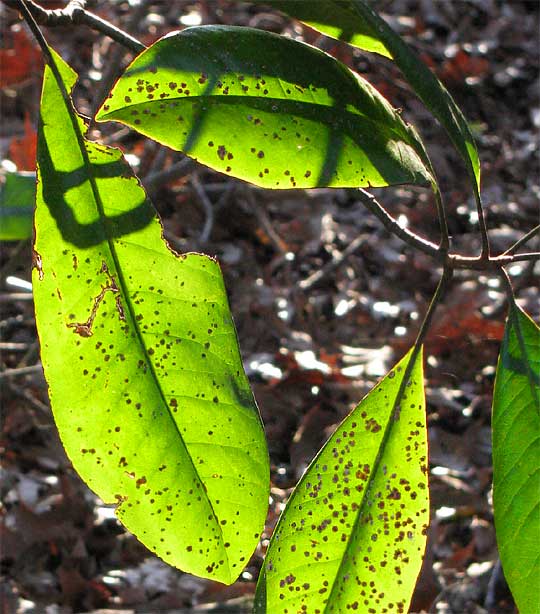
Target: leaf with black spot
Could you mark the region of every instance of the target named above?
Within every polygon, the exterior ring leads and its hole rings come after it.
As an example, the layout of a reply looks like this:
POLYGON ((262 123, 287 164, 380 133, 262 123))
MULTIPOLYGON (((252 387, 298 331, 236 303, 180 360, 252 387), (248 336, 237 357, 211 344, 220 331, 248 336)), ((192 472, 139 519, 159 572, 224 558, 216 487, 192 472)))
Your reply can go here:
POLYGON ((260 417, 243 368, 220 267, 211 257, 194 253, 180 256, 172 251, 162 237, 162 228, 152 206, 120 151, 84 139, 86 127, 74 110, 68 96, 77 76, 55 53, 53 69, 46 67, 42 98, 38 145, 38 184, 35 223, 33 287, 42 360, 55 419, 66 451, 83 480, 107 503, 117 503, 117 517, 154 553, 182 570, 230 584, 237 578, 255 547, 266 516, 269 482, 268 455, 260 417))
POLYGON ((359 404, 340 425, 309 466, 290 498, 272 537, 258 584, 255 603, 255 613, 314 612, 340 614, 351 611, 366 613, 406 612, 422 562, 429 517, 428 465, 422 359, 422 351, 418 352, 413 365, 408 364, 413 355, 412 349, 400 362, 359 404), (404 381, 407 370, 410 376, 404 381))
POLYGON ((414 129, 403 121, 399 113, 366 81, 330 56, 306 44, 256 29, 227 26, 192 27, 164 37, 138 56, 124 72, 96 116, 97 121, 113 120, 121 122, 170 147, 180 150, 214 169, 265 188, 364 187, 406 183, 429 185, 433 182, 424 148, 414 129))

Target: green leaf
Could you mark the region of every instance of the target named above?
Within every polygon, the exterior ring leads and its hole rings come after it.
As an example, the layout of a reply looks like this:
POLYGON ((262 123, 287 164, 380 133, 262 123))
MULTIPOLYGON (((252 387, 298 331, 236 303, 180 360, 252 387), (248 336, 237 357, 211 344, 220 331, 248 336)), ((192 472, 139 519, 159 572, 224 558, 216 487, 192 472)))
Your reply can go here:
POLYGON ((359 20, 349 5, 341 0, 327 0, 315 2, 308 2, 296 0, 251 0, 257 4, 262 4, 273 7, 307 24, 316 30, 328 36, 353 45, 362 49, 376 53, 391 58, 391 54, 379 37, 379 33, 367 23, 359 20))
POLYGON ((270 33, 248 28, 203 25, 164 37, 135 59, 119 80, 97 115, 97 119, 119 121, 164 144, 179 150, 217 170, 267 188, 282 189, 289 188, 382 186, 403 183, 429 184, 433 180, 423 161, 424 151, 415 132, 374 88, 330 56, 305 44, 270 33))
POLYGON ((269 482, 268 457, 260 417, 243 369, 220 268, 212 258, 198 254, 177 255, 162 238, 162 228, 147 197, 119 151, 84 139, 85 126, 73 109, 67 95, 77 75, 55 54, 55 67, 46 69, 42 100, 38 147, 38 184, 33 281, 42 359, 54 414, 66 451, 83 479, 106 503, 118 503, 117 516, 145 545, 169 563, 191 573, 229 583, 235 580, 253 551, 265 520, 269 482))
POLYGON ((341 424, 310 465, 291 496, 274 532, 257 588, 255 612, 277 614, 296 612, 342 613, 351 611, 366 612, 406 612, 421 565, 429 519, 429 503, 425 407, 421 350, 414 360, 412 351, 370 392, 341 424))
POLYGON ((34 208, 36 188, 36 177, 34 172, 8 172, 5 176, 5 182, 0 185, 0 240, 11 241, 29 239, 32 235, 32 221, 34 208))
POLYGON ((537 613, 540 609, 540 558, 539 549, 540 523, 540 328, 512 301, 498 362, 493 403, 492 429, 493 433, 493 502, 497 540, 504 573, 521 614, 537 613))
POLYGON ((370 6, 366 0, 326 0, 322 2, 303 2, 295 0, 267 0, 263 2, 305 22, 327 35, 348 42, 366 51, 375 52, 393 59, 418 96, 445 128, 454 145, 464 160, 474 180, 475 191, 480 192, 480 164, 478 154, 471 131, 463 114, 445 87, 415 53, 370 6))

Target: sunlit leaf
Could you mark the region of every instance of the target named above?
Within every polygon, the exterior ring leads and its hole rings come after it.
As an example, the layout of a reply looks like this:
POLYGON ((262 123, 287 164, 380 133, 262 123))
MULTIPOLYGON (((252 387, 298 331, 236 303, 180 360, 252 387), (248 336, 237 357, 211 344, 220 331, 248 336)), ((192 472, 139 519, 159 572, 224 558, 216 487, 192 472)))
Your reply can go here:
POLYGON ((512 303, 498 362, 493 403, 493 501, 497 541, 504 573, 521 614, 536 614, 540 608, 540 552, 539 547, 540 525, 540 328, 516 305, 512 303))
POLYGON ((4 183, 0 184, 0 240, 21 240, 30 238, 32 234, 32 221, 36 189, 36 178, 34 172, 10 172, 6 174, 4 183))
POLYGON ((324 2, 304 2, 296 0, 264 0, 264 4, 272 6, 306 23, 327 35, 348 42, 366 51, 375 52, 393 59, 413 89, 427 107, 441 123, 448 133, 454 145, 466 163, 475 181, 475 190, 480 190, 480 164, 475 143, 465 117, 447 90, 417 55, 389 25, 374 11, 366 0, 324 0, 324 2))
POLYGON ((424 150, 415 132, 374 88, 330 56, 303 43, 254 29, 222 26, 193 27, 165 37, 135 59, 116 84, 109 98, 97 114, 97 119, 119 121, 168 146, 181 150, 212 168, 263 187, 278 189, 328 186, 339 187, 380 186, 403 183, 427 184, 433 180, 424 163, 424 150))
POLYGON ((421 565, 429 516, 425 406, 421 351, 410 366, 412 350, 360 403, 341 424, 310 465, 291 496, 272 537, 257 589, 255 612, 273 614, 304 612, 336 613, 356 612, 406 612, 421 565))
POLYGON ((39 178, 37 200, 33 279, 37 322, 43 362, 56 422, 69 457, 85 481, 106 503, 118 503, 117 516, 144 544, 169 563, 192 573, 229 583, 235 580, 252 553, 264 523, 268 498, 268 458, 260 419, 242 364, 220 269, 214 259, 198 254, 176 255, 166 244, 152 206, 119 151, 83 139, 84 125, 64 96, 75 83, 76 74, 56 55, 57 76, 47 67, 43 91, 38 152, 39 178))

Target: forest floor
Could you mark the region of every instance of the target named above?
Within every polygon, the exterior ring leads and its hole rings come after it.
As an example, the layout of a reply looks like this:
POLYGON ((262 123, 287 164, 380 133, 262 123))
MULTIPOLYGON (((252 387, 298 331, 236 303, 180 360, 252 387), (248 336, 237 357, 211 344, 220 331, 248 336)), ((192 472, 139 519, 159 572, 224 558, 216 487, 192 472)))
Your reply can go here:
MULTIPOLYGON (((0 262, 0 376, 2 405, 1 562, 0 612, 7 614, 135 613, 206 611, 246 612, 273 527, 296 481, 337 424, 410 347, 441 273, 427 256, 414 251, 392 236, 346 190, 264 191, 197 165, 179 165, 182 156, 111 123, 92 128, 91 137, 121 147, 151 195, 162 218, 167 239, 180 252, 200 250, 217 257, 223 269, 243 358, 265 425, 271 457, 271 501, 264 537, 238 581, 229 587, 174 570, 156 558, 117 522, 111 507, 104 504, 82 483, 66 458, 52 418, 40 362, 30 288, 31 241, 3 243, 0 262)), ((449 614, 512 613, 516 611, 498 562, 491 502, 491 401, 497 356, 507 310, 499 278, 463 271, 456 274, 427 339, 425 350, 432 520, 425 563, 416 588, 411 611, 449 614)), ((540 191, 539 161, 540 89, 539 2, 476 0, 465 1, 395 0, 381 3, 383 13, 429 64, 460 104, 474 131, 482 162, 483 194, 494 252, 501 252, 538 223, 540 191)), ((143 9, 118 0, 100 4, 97 12, 148 44, 172 30, 199 23, 250 25, 298 37, 333 54, 369 79, 421 132, 440 178, 455 248, 472 255, 480 251, 474 205, 465 170, 446 137, 389 61, 336 43, 265 7, 224 0, 182 0, 143 3, 143 9)), ((42 70, 40 55, 16 12, 0 4, 2 48, 0 52, 0 170, 35 170, 35 140, 42 70)), ((48 40, 81 76, 74 97, 79 112, 91 117, 115 77, 131 56, 116 44, 83 26, 44 28, 48 40)), ((437 242, 437 221, 431 197, 422 189, 403 187, 374 191, 394 216, 437 242)), ((538 321, 540 314, 539 270, 523 262, 508 270, 521 305, 538 321)), ((64 5, 45 1, 45 9, 64 5)))

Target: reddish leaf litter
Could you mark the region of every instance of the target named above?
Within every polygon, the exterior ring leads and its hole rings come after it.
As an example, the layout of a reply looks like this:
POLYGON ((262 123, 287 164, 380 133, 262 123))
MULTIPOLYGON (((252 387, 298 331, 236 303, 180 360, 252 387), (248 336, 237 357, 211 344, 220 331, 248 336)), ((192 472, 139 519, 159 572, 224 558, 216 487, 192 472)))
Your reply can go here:
MULTIPOLYGON (((1 568, 0 611, 9 614, 70 614, 76 612, 247 612, 271 532, 294 484, 339 421, 410 347, 440 274, 426 255, 415 252, 387 233, 347 190, 265 192, 213 173, 112 123, 90 129, 90 136, 120 146, 151 193, 163 219, 166 239, 179 251, 202 250, 218 257, 224 271, 245 364, 265 423, 272 464, 271 500, 264 537, 238 581, 229 587, 167 568, 119 525, 110 506, 103 505, 77 477, 63 451, 53 423, 40 365, 29 284, 32 251, 28 242, 2 244, 0 268, 0 374, 2 389, 1 568), (342 252, 358 237, 357 248, 343 259, 342 252)), ((509 614, 516 611, 498 562, 491 503, 490 407, 497 354, 505 316, 504 292, 497 277, 464 271, 457 274, 426 342, 426 361, 432 519, 427 552, 410 611, 446 614, 509 614)), ((482 161, 484 197, 494 252, 501 252, 538 222, 539 40, 537 2, 425 2, 398 0, 384 5, 390 23, 411 42, 449 88, 474 128, 482 161)), ((471 255, 480 251, 473 204, 463 166, 443 133, 408 89, 392 63, 346 47, 267 9, 224 0, 180 0, 174 3, 148 3, 144 10, 122 3, 103 3, 97 9, 101 15, 149 43, 170 30, 201 23, 251 25, 297 37, 328 50, 365 75, 421 130, 442 184, 455 249, 471 255)), ((34 131, 37 126, 41 67, 40 55, 16 12, 2 5, 0 173, 33 168, 34 131)), ((74 94, 79 111, 92 116, 117 74, 114 67, 129 60, 114 43, 83 26, 45 30, 49 41, 82 76, 74 94)), ((402 187, 375 192, 400 222, 436 241, 437 225, 433 201, 425 190, 402 187)), ((537 270, 525 262, 509 269, 520 303, 538 322, 540 301, 537 270)))

